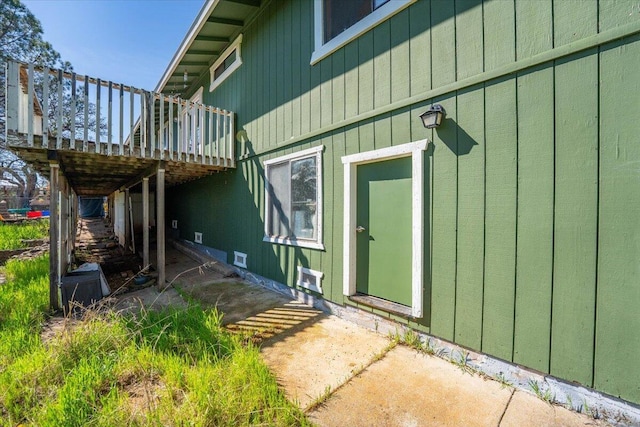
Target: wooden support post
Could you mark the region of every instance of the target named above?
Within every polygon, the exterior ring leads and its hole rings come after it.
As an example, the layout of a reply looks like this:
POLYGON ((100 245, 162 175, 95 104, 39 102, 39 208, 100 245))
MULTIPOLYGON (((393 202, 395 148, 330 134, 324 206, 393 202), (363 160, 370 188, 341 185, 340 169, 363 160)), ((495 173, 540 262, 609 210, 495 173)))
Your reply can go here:
POLYGON ((149 264, 149 178, 145 177, 142 181, 143 214, 143 268, 146 268, 149 264))
POLYGON ((132 231, 130 225, 129 212, 130 214, 129 200, 130 202, 130 193, 128 188, 124 190, 125 194, 124 209, 125 234, 125 241, 124 246, 126 251, 129 249, 130 245, 132 231))
POLYGON ((160 162, 158 168, 157 174, 156 195, 156 219, 157 241, 157 259, 158 285, 161 290, 165 288, 165 214, 165 175, 164 162, 160 162))
POLYGON ((59 268, 60 264, 59 239, 59 173, 59 164, 51 162, 50 165, 50 225, 49 229, 50 257, 50 309, 59 311, 60 307, 58 287, 60 273, 59 268))

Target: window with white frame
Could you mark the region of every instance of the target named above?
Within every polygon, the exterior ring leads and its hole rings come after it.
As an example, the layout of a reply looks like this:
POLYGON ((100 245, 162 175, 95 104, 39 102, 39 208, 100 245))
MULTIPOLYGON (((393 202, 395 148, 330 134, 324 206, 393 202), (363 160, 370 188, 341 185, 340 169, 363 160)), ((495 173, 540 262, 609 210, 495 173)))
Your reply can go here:
POLYGON ((212 91, 234 72, 238 68, 242 65, 241 51, 242 35, 241 33, 234 41, 222 54, 210 68, 210 91, 212 91))
POLYGON ((407 7, 417 0, 315 0, 314 9, 315 32, 314 30, 315 49, 311 59, 311 64, 315 63, 361 35, 375 26, 407 7))
POLYGON ((292 154, 264 161, 266 182, 265 213, 265 234, 264 241, 319 249, 324 249, 322 241, 322 157, 323 145, 292 154))

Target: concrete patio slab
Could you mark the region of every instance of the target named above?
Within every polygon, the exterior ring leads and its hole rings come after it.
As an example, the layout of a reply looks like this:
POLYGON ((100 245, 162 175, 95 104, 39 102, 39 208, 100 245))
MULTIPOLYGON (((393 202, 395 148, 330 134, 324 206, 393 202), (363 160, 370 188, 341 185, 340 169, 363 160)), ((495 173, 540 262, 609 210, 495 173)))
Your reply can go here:
POLYGON ((499 383, 465 373, 450 363, 435 357, 421 354, 410 348, 399 346, 392 350, 381 360, 373 364, 362 373, 336 392, 326 404, 309 414, 311 421, 321 426, 367 425, 373 426, 498 426, 512 393, 510 389, 502 388, 499 383))
POLYGON ((303 409, 309 406, 315 399, 347 382, 355 373, 371 363, 390 344, 388 339, 334 316, 321 314, 303 328, 276 335, 263 343, 261 350, 265 362, 274 373, 289 399, 296 402, 303 409))
POLYGON ((608 426, 609 424, 603 421, 596 420, 583 414, 579 414, 557 405, 552 405, 547 403, 535 396, 521 391, 516 391, 507 409, 499 427, 518 427, 525 426, 548 427, 567 427, 590 426, 608 426))

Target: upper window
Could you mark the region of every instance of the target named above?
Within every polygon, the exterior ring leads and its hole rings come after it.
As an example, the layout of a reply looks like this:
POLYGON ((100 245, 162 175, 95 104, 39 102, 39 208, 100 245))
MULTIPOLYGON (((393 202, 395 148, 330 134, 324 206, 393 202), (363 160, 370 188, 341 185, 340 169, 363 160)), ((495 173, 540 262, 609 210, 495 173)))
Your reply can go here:
POLYGON ((241 50, 242 34, 240 34, 234 41, 222 54, 210 68, 210 91, 212 91, 219 85, 241 65, 242 65, 241 50))
POLYGON ((315 50, 310 61, 313 64, 330 54, 417 0, 315 0, 315 50))
POLYGON ((324 249, 322 242, 322 203, 321 154, 324 146, 319 146, 311 149, 305 150, 285 156, 265 161, 266 192, 265 215, 265 241, 312 248, 324 249))

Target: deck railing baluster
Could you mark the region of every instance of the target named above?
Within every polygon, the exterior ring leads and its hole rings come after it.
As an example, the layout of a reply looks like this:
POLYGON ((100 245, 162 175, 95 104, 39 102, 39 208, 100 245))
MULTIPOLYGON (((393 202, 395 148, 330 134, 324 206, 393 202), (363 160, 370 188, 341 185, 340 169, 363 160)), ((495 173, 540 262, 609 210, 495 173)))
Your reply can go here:
POLYGON ((216 148, 216 165, 220 166, 220 112, 218 109, 216 112, 216 130, 215 134, 216 148))
POLYGON ((178 161, 182 160, 181 156, 182 154, 182 142, 183 138, 182 131, 182 120, 183 122, 182 113, 182 102, 178 97, 177 107, 178 105, 177 118, 178 118, 177 123, 177 153, 178 161))
POLYGON ((200 159, 201 163, 205 164, 204 145, 204 138, 205 134, 204 123, 205 123, 204 119, 204 115, 205 111, 204 107, 201 103, 199 106, 199 114, 198 119, 199 117, 198 138, 198 144, 200 159))
POLYGON ((77 81, 76 73, 72 73, 71 82, 71 91, 70 120, 70 149, 75 150, 76 138, 76 89, 77 81))
POLYGON ((150 142, 149 143, 149 155, 151 158, 155 158, 155 152, 156 146, 155 148, 156 141, 154 127, 155 129, 155 93, 150 91, 149 96, 149 104, 150 104, 148 109, 150 118, 149 123, 149 130, 148 130, 150 142))
POLYGON ((134 87, 130 87, 130 112, 129 116, 130 124, 129 147, 129 155, 134 155, 134 132, 135 128, 134 119, 134 105, 135 91, 134 87))
POLYGON ((227 123, 228 119, 226 110, 223 110, 223 135, 224 141, 223 146, 224 166, 227 167, 227 153, 228 135, 227 123))
POLYGON ((95 130, 95 153, 101 153, 101 146, 100 141, 101 131, 100 133, 101 115, 100 111, 101 105, 100 106, 101 98, 101 80, 97 78, 96 89, 96 114, 95 121, 96 119, 95 130))
POLYGON ((49 106, 49 69, 45 68, 43 71, 42 87, 43 99, 42 107, 43 105, 43 121, 42 125, 43 131, 43 147, 49 148, 49 142, 48 138, 49 130, 49 118, 48 114, 49 106))
POLYGON ((108 126, 107 133, 107 155, 112 155, 112 96, 113 84, 110 80, 108 83, 108 109, 107 128, 108 126))
POLYGON ((124 119, 123 109, 124 105, 124 88, 122 84, 120 84, 119 91, 119 156, 124 154, 123 144, 124 128, 123 118, 124 119))
POLYGON ((175 141, 175 131, 173 118, 173 114, 174 100, 173 96, 169 96, 169 114, 168 127, 169 125, 168 131, 169 139, 168 141, 169 159, 173 160, 173 149, 175 141))
POLYGON ((83 152, 88 152, 89 126, 89 78, 86 74, 84 77, 84 95, 83 99, 84 105, 84 126, 83 147, 83 152))
POLYGON ((230 137, 229 144, 230 142, 229 149, 229 158, 230 162, 229 163, 230 167, 235 167, 235 136, 234 117, 234 113, 229 111, 229 131, 230 137))
POLYGON ((158 142, 160 155, 160 159, 165 159, 165 145, 164 130, 165 112, 164 108, 165 102, 164 96, 160 93, 159 126, 159 138, 158 142))
POLYGON ((34 65, 29 63, 28 70, 28 95, 27 99, 28 105, 28 115, 27 119, 28 137, 28 145, 33 147, 34 141, 34 126, 33 128, 34 120, 34 65))
POLYGON ((57 106, 57 116, 56 129, 57 135, 56 144, 56 148, 59 149, 62 147, 62 137, 63 115, 64 111, 63 110, 64 99, 63 98, 63 74, 62 70, 58 70, 58 77, 57 106))

